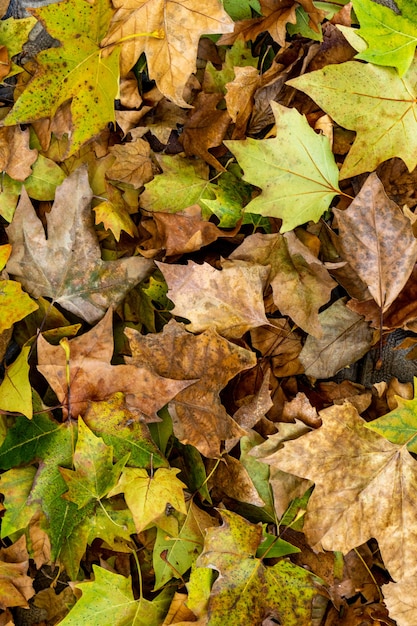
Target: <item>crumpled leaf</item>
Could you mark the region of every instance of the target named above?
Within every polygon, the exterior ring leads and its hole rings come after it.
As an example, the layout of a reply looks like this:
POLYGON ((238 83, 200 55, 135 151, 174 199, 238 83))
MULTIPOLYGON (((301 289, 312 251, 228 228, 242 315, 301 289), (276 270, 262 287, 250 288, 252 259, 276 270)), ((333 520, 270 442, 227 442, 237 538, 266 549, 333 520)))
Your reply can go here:
POLYGON ((372 296, 381 309, 385 312, 396 298, 407 281, 417 260, 417 241, 413 233, 411 222, 394 202, 389 199, 375 171, 367 179, 360 192, 345 211, 335 209, 340 236, 340 245, 343 255, 369 289, 372 296))
POLYGON ((296 237, 294 233, 278 234, 265 234, 257 233, 245 238, 244 242, 230 255, 229 259, 239 259, 270 266, 269 280, 273 291, 273 300, 282 315, 287 315, 292 318, 295 323, 308 333, 319 338, 323 335, 319 320, 319 309, 328 302, 332 290, 336 285, 326 269, 318 259, 296 237))
POLYGON ((372 344, 372 332, 368 325, 363 318, 346 307, 343 299, 339 299, 328 308, 319 314, 319 320, 323 329, 323 335, 320 340, 309 334, 301 352, 299 358, 305 369, 306 374, 315 378, 329 378, 345 367, 353 363, 367 353, 372 344))
POLYGON ((187 266, 156 263, 163 274, 168 285, 168 297, 176 304, 171 314, 190 319, 188 329, 192 332, 201 332, 213 327, 222 335, 228 338, 239 338, 248 330, 268 323, 265 313, 263 301, 263 289, 269 270, 261 265, 242 262, 223 262, 223 269, 219 271, 207 263, 201 265, 189 260, 187 266))
POLYGON ((106 399, 116 392, 125 392, 128 407, 138 412, 149 421, 158 421, 157 411, 180 391, 190 384, 190 381, 171 380, 157 375, 149 367, 152 361, 139 367, 132 365, 111 365, 110 362, 113 352, 112 312, 110 309, 103 319, 87 333, 69 340, 69 390, 67 379, 67 357, 62 345, 52 346, 40 335, 38 339, 38 369, 48 381, 62 404, 65 412, 76 418, 85 412, 89 401, 97 401, 106 399))
POLYGON ((151 363, 156 372, 161 376, 188 381, 193 380, 194 384, 181 391, 168 406, 169 412, 173 420, 174 434, 182 443, 194 445, 205 457, 217 457, 220 453, 220 441, 242 436, 244 432, 228 414, 219 397, 220 391, 225 387, 229 380, 242 371, 256 365, 256 358, 254 353, 235 345, 218 335, 212 328, 197 336, 188 332, 172 319, 164 328, 162 333, 142 335, 130 329, 126 329, 133 357, 127 360, 140 366, 144 363, 151 363), (167 360, 167 354, 171 354, 172 358, 167 360))
POLYGON ((169 531, 172 526, 169 513, 167 513, 167 506, 169 505, 186 516, 187 512, 184 496, 184 488, 187 486, 176 477, 180 470, 173 468, 159 468, 150 477, 145 469, 125 467, 117 484, 108 494, 109 497, 122 493, 131 512, 135 523, 137 534, 150 525, 156 525, 169 531))
POLYGON ((281 218, 283 222, 280 232, 286 232, 310 220, 317 221, 328 207, 334 196, 340 193, 338 185, 339 171, 336 164, 327 138, 316 134, 308 124, 306 118, 298 113, 296 109, 289 109, 277 103, 270 102, 275 117, 277 128, 276 138, 257 140, 250 138, 243 141, 228 141, 224 142, 236 157, 244 172, 243 180, 262 188, 262 193, 245 206, 245 211, 266 216, 281 218))
POLYGON ((232 626, 239 626, 243 624, 261 624, 266 617, 274 617, 287 626, 307 626, 311 624, 313 598, 318 594, 315 584, 320 580, 306 570, 283 560, 270 568, 255 556, 262 539, 262 526, 249 523, 244 518, 224 509, 221 513, 223 520, 223 526, 208 529, 205 541, 204 550, 197 560, 197 566, 215 569, 220 575, 212 586, 207 609, 208 623, 218 626, 226 623, 232 626))
POLYGON ((53 208, 46 218, 48 233, 47 240, 41 223, 24 189, 12 223, 7 229, 9 240, 13 247, 12 254, 6 267, 9 274, 14 275, 28 292, 35 297, 44 296, 49 297, 73 313, 92 323, 101 318, 110 305, 116 306, 123 298, 128 290, 143 279, 150 269, 151 262, 146 259, 135 257, 106 262, 101 260, 99 244, 94 229, 90 204, 92 196, 86 169, 81 167, 71 174, 57 190, 53 208))
POLYGON ((204 7, 192 0, 179 3, 172 0, 134 0, 129 6, 122 0, 115 0, 113 4, 117 10, 113 18, 109 33, 104 39, 101 45, 106 46, 116 43, 122 38, 126 38, 121 51, 121 72, 124 76, 133 66, 142 53, 146 54, 149 75, 156 83, 160 91, 167 97, 180 106, 189 106, 183 98, 183 91, 190 74, 196 70, 196 53, 200 36, 204 34, 218 34, 233 31, 233 23, 218 0, 207 0, 204 7), (131 37, 137 33, 148 33, 151 35, 131 37))
POLYGON ((417 465, 405 446, 395 445, 367 428, 366 423, 351 404, 346 402, 342 405, 329 407, 320 413, 323 423, 322 427, 286 444, 282 450, 278 450, 268 461, 276 468, 312 480, 316 486, 309 501, 303 530, 311 546, 315 549, 347 552, 374 537, 378 542, 383 560, 394 580, 417 574, 417 560, 414 550, 409 550, 417 535, 417 524, 415 514, 415 504, 417 496, 417 465))
POLYGON ((406 74, 400 78, 396 70, 356 61, 351 61, 340 64, 329 65, 324 68, 290 80, 286 83, 305 92, 342 127, 356 131, 356 139, 343 164, 340 174, 341 179, 348 178, 369 171, 375 170, 380 163, 395 156, 400 157, 406 164, 410 172, 417 166, 417 119, 415 114, 417 90, 417 60, 415 59, 406 74))
POLYGON ((46 27, 49 34, 61 41, 61 47, 52 47, 37 54, 38 67, 34 76, 21 95, 4 121, 5 125, 11 125, 29 122, 54 115, 60 106, 71 98, 71 114, 73 126, 67 156, 74 154, 82 144, 104 129, 109 122, 114 122, 114 102, 118 89, 119 59, 120 48, 116 47, 104 58, 103 51, 100 47, 100 41, 107 32, 112 13, 109 0, 97 0, 93 3, 83 0, 64 0, 64 2, 50 4, 31 11, 46 27))
POLYGON ((371 0, 353 0, 353 7, 360 24, 359 34, 368 44, 367 50, 358 54, 356 58, 379 65, 396 67, 401 77, 408 70, 413 60, 417 41, 415 22, 415 13, 416 7, 415 2, 396 0, 397 11, 371 0))
POLYGON ((171 600, 171 590, 165 590, 151 601, 142 598, 135 600, 133 595, 131 579, 109 571, 94 564, 93 566, 94 580, 76 584, 76 588, 82 590, 82 596, 66 617, 59 623, 63 626, 80 626, 83 622, 93 626, 124 626, 128 625, 133 626, 159 626, 164 618, 171 600))
POLYGON ((26 549, 26 540, 24 535, 19 540, 7 548, 0 548, 0 608, 4 610, 8 607, 22 607, 29 608, 27 600, 35 594, 32 584, 34 580, 27 573, 29 566, 29 556, 26 549))

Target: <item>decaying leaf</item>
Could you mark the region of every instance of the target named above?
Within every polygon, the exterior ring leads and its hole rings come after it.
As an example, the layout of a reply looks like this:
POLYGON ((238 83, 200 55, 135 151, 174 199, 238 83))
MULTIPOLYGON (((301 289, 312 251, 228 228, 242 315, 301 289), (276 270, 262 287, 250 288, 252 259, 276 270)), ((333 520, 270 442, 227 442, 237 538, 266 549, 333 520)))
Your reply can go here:
POLYGON ((338 220, 340 235, 340 245, 345 257, 366 285, 378 305, 384 311, 388 309, 398 295, 410 276, 417 259, 417 241, 413 234, 411 222, 401 211, 399 207, 388 198, 376 173, 372 173, 367 179, 360 192, 345 211, 335 210, 338 220))
POLYGON ((101 318, 110 305, 115 306, 133 286, 146 276, 152 263, 144 258, 134 257, 106 262, 101 259, 99 244, 93 227, 94 221, 90 206, 92 194, 86 169, 80 168, 70 175, 57 190, 53 208, 46 218, 48 234, 47 239, 42 225, 24 189, 12 223, 6 230, 13 248, 6 269, 11 275, 15 276, 27 291, 36 298, 40 296, 50 297, 65 308, 91 323, 101 318))
POLYGON ((140 366, 145 363, 151 363, 156 372, 161 376, 195 382, 178 394, 168 407, 173 423, 175 436, 183 443, 188 443, 194 446, 207 457, 215 457, 219 455, 221 441, 241 436, 244 432, 228 414, 219 397, 219 393, 226 385, 229 380, 240 372, 255 365, 256 359, 253 353, 233 344, 221 337, 211 328, 198 336, 185 331, 181 325, 172 320, 164 328, 162 333, 143 335, 129 329, 125 331, 128 336, 133 356, 127 363, 135 363, 140 366), (167 353, 171 354, 171 359, 166 358, 167 353))
POLYGON ((55 346, 51 345, 40 335, 38 339, 38 368, 48 381, 63 406, 64 412, 76 418, 84 413, 90 400, 99 401, 109 397, 116 392, 125 392, 128 407, 142 416, 146 416, 146 421, 159 421, 156 412, 179 392, 191 383, 183 380, 170 380, 154 373, 149 367, 152 361, 139 367, 130 364, 112 366, 110 362, 113 352, 112 313, 110 309, 103 319, 90 331, 79 337, 69 340, 68 344, 69 358, 61 345, 55 346), (69 367, 69 385, 67 377, 69 367))

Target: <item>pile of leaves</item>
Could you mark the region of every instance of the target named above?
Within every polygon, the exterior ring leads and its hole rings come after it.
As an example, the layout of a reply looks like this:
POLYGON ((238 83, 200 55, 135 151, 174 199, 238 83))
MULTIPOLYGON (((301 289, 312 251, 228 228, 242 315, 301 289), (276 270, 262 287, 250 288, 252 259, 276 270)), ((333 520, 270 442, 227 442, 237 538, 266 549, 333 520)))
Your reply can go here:
POLYGON ((1 268, 0 353, 4 368, 0 391, 0 467, 1 471, 0 626, 26 624, 107 626, 172 624, 317 626, 412 625, 417 624, 417 393, 411 381, 392 379, 367 387, 337 373, 373 351, 376 369, 383 367, 383 341, 398 328, 407 331, 406 347, 415 356, 417 324, 417 191, 417 6, 415 0, 314 0, 178 0, 66 0, 31 10, 27 17, 0 21, 1 93, 0 160, 1 268), (33 26, 50 34, 51 47, 30 55, 33 26))

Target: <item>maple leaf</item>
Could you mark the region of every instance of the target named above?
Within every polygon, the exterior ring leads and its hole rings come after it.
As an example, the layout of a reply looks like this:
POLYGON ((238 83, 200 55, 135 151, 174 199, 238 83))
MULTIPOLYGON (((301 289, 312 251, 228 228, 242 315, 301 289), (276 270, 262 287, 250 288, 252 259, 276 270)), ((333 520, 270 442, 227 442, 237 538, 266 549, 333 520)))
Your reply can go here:
POLYGON ((74 470, 59 468, 69 490, 62 496, 66 499, 77 504, 78 508, 82 508, 92 500, 100 500, 114 487, 127 460, 127 456, 123 458, 117 463, 113 465, 113 447, 105 444, 103 440, 92 432, 80 417, 78 421, 78 436, 73 458, 74 470))
POLYGON ((358 33, 368 44, 368 49, 355 56, 358 58, 379 65, 396 67, 401 77, 408 70, 413 60, 417 41, 415 22, 415 2, 397 0, 398 11, 371 0, 353 0, 353 6, 360 25, 358 33))
POLYGON ((153 179, 153 167, 151 157, 151 150, 148 142, 139 137, 132 141, 124 144, 111 147, 109 151, 111 155, 115 157, 115 161, 106 172, 106 176, 110 179, 123 182, 132 185, 136 190, 153 179))
POLYGON ((372 173, 367 179, 360 192, 345 211, 335 210, 337 217, 340 236, 340 246, 346 259, 366 285, 379 307, 384 311, 388 309, 403 288, 409 277, 417 260, 417 241, 414 236, 411 223, 396 204, 387 197, 383 186, 376 173, 372 173))
POLYGON ((0 171, 5 172, 13 179, 19 181, 23 181, 31 175, 32 171, 31 167, 37 159, 38 151, 29 147, 29 129, 22 130, 16 126, 11 128, 0 128, 0 171))
POLYGON ((217 334, 212 328, 197 336, 188 332, 172 319, 164 328, 162 333, 142 335, 130 329, 126 329, 133 357, 127 360, 140 366, 144 363, 151 363, 159 375, 185 380, 193 380, 194 384, 181 391, 168 406, 173 422, 175 436, 183 443, 188 443, 194 446, 207 457, 217 457, 220 452, 220 441, 240 436, 245 433, 228 414, 219 397, 219 393, 226 385, 229 380, 240 372, 256 365, 256 359, 253 353, 231 343, 217 334), (171 354, 172 358, 167 360, 167 354, 171 354))
MULTIPOLYGON (((0 293, 2 300, 0 310, 0 333, 7 329, 12 327, 14 323, 24 318, 31 313, 38 309, 38 304, 33 301, 22 289, 21 284, 15 281, 9 280, 0 280, 0 293)), ((9 243, 0 247, 0 270, 3 269, 12 252, 12 247, 9 243)))
POLYGON ((262 193, 245 207, 245 211, 266 216, 277 217, 283 220, 281 232, 288 231, 310 220, 317 221, 328 207, 334 196, 340 193, 338 186, 339 172, 326 137, 317 135, 308 124, 306 118, 293 109, 289 109, 277 103, 271 103, 277 126, 276 138, 259 140, 249 138, 243 141, 225 141, 226 146, 233 152, 244 172, 243 180, 262 188, 262 193))
POLYGON ((39 503, 32 502, 29 506, 27 502, 31 490, 36 472, 36 468, 32 466, 13 468, 3 473, 0 477, 1 492, 4 497, 6 511, 2 519, 1 534, 2 538, 9 536, 19 530, 24 529, 28 526, 31 519, 39 508, 39 503))
POLYGON ((383 560, 392 577, 397 580, 417 573, 417 560, 413 551, 408 550, 417 535, 417 526, 415 516, 417 465, 405 446, 395 445, 367 428, 366 423, 351 404, 347 402, 343 405, 330 407, 320 413, 323 423, 322 427, 290 442, 268 458, 268 463, 283 471, 312 480, 316 485, 308 504, 304 529, 307 539, 313 548, 346 552, 373 538, 377 539, 383 560))
POLYGON ((117 10, 113 18, 109 33, 103 40, 102 45, 107 46, 123 41, 121 52, 121 72, 124 76, 133 66, 142 53, 146 53, 149 74, 150 78, 154 80, 162 93, 180 106, 189 106, 183 98, 183 91, 190 74, 196 70, 196 55, 198 43, 201 35, 229 32, 233 30, 233 22, 217 0, 207 0, 203 8, 194 0, 184 0, 180 3, 170 0, 134 0, 129 6, 122 0, 115 0, 113 4, 117 10), (136 35, 145 31, 150 35, 141 37, 136 35))
POLYGON ((104 59, 103 51, 98 45, 106 33, 112 14, 109 0, 95 0, 92 4, 86 0, 65 0, 57 4, 50 4, 31 11, 43 23, 50 35, 61 41, 61 47, 48 49, 38 53, 37 60, 39 65, 33 77, 3 122, 8 125, 30 122, 46 117, 52 117, 60 106, 71 98, 71 113, 73 128, 70 139, 67 156, 74 154, 82 144, 104 129, 109 122, 114 122, 114 100, 117 96, 119 69, 119 47, 114 48, 104 59))
POLYGON ((63 626, 80 626, 81 622, 87 623, 91 626, 124 626, 128 624, 132 626, 140 626, 144 623, 148 626, 159 626, 162 622, 168 609, 172 595, 170 590, 163 590, 152 602, 143 598, 135 600, 133 595, 131 577, 126 578, 93 564, 94 580, 78 583, 74 586, 82 591, 82 597, 72 609, 68 615, 59 623, 63 626))
POLYGON ((179 392, 191 383, 187 381, 172 380, 156 375, 147 363, 138 368, 134 365, 110 365, 113 352, 112 312, 110 308, 104 318, 91 330, 83 335, 69 340, 69 363, 62 345, 52 346, 39 334, 38 341, 38 369, 46 378, 66 411, 75 418, 84 413, 90 400, 102 400, 117 392, 125 393, 128 406, 137 411, 149 421, 159 421, 156 412, 179 392), (67 373, 69 377, 68 385, 67 373))
POLYGON ((269 271, 261 265, 242 262, 223 262, 223 268, 220 272, 207 263, 200 265, 191 261, 185 266, 173 265, 156 262, 163 274, 168 285, 168 297, 176 304, 171 314, 187 318, 191 321, 188 327, 191 332, 201 332, 212 327, 227 338, 239 338, 248 330, 268 323, 265 314, 263 302, 263 287, 269 271))
POLYGON ((319 309, 328 302, 332 290, 336 285, 326 269, 314 255, 296 237, 293 233, 265 235, 258 233, 251 236, 246 237, 243 243, 230 255, 229 259, 239 259, 270 266, 270 272, 268 280, 272 286, 274 302, 282 315, 289 315, 297 325, 307 332, 319 338, 323 335, 319 320, 319 309))
POLYGON ((86 168, 80 168, 71 174, 57 190, 53 208, 46 218, 48 233, 47 239, 42 225, 24 189, 12 223, 7 229, 9 240, 13 247, 11 256, 6 267, 9 274, 14 275, 26 290, 35 297, 46 296, 91 323, 97 321, 109 307, 121 301, 129 289, 144 278, 150 268, 151 262, 145 259, 136 257, 105 262, 101 260, 100 247, 94 230, 92 213, 90 207, 92 196, 86 168))
MULTIPOLYGON (((197 566, 210 568, 218 571, 220 575, 213 585, 208 600, 207 615, 209 623, 236 626, 243 624, 261 624, 266 617, 274 617, 287 626, 308 626, 311 622, 312 600, 318 593, 315 586, 320 580, 309 572, 286 561, 281 561, 270 568, 255 556, 262 539, 262 528, 227 510, 222 510, 221 515, 224 523, 220 528, 208 528, 203 553, 197 558, 197 566)), ((188 593, 192 594, 192 579, 188 593)))
POLYGON ((34 595, 34 590, 32 585, 33 581, 27 574, 29 563, 29 556, 26 549, 26 539, 23 535, 19 540, 7 548, 0 548, 0 608, 4 610, 8 607, 19 607, 30 608, 27 600, 34 595))
POLYGON ((121 191, 106 181, 106 191, 108 199, 102 202, 94 208, 96 224, 103 223, 104 227, 112 232, 116 240, 119 241, 121 232, 123 230, 133 237, 138 235, 137 228, 129 214, 127 202, 125 202, 121 191))
POLYGON ((372 331, 362 317, 346 307, 344 300, 340 298, 328 308, 319 314, 319 320, 323 330, 323 336, 319 339, 309 334, 300 354, 299 358, 305 369, 306 374, 315 378, 328 378, 335 375, 339 370, 353 363, 363 356, 370 348, 372 344, 372 331))
POLYGON ((32 405, 32 392, 29 380, 29 370, 28 357, 31 349, 30 346, 24 346, 20 354, 11 365, 6 368, 3 380, 0 385, 0 408, 4 410, 21 413, 31 420, 33 412, 32 405))
POLYGON ((375 170, 380 163, 395 156, 400 157, 406 164, 410 172, 417 166, 417 119, 415 115, 417 90, 417 60, 415 59, 406 74, 402 77, 393 69, 355 61, 351 61, 336 65, 329 65, 324 68, 286 82, 306 93, 341 126, 357 133, 356 139, 343 164, 340 174, 341 179, 348 178, 367 171, 375 170))
POLYGON ((391 582, 383 587, 384 602, 389 610, 389 614, 396 622, 400 626, 414 626, 417 619, 417 604, 415 594, 416 576, 409 576, 397 582, 391 582))

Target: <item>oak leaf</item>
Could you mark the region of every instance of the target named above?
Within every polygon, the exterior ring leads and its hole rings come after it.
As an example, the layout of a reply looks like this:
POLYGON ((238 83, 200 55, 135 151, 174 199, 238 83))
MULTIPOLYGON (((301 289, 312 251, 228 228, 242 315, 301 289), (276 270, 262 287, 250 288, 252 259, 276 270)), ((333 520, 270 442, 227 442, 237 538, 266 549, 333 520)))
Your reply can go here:
POLYGON ((62 346, 52 346, 40 335, 38 339, 38 369, 48 381, 62 404, 65 412, 76 418, 86 410, 89 401, 99 401, 108 398, 115 392, 124 392, 127 404, 134 412, 141 414, 148 421, 159 421, 156 412, 180 391, 190 384, 191 381, 171 380, 155 374, 149 367, 149 362, 140 367, 133 365, 110 365, 113 352, 112 313, 110 309, 103 319, 87 333, 68 341, 69 361, 62 346), (67 368, 69 368, 69 386, 67 379, 67 368))
POLYGON ((102 42, 103 47, 115 44, 124 39, 121 54, 121 72, 124 76, 133 66, 143 51, 146 55, 150 79, 155 80, 160 91, 171 100, 180 106, 189 106, 183 98, 183 91, 188 78, 196 69, 196 53, 200 36, 204 34, 218 34, 233 31, 233 22, 217 0, 208 0, 203 7, 193 0, 189 0, 179 3, 172 0, 134 0, 129 6, 122 0, 115 0, 113 4, 117 10, 113 18, 109 33, 102 42))
POLYGON ((128 361, 140 366, 144 363, 151 363, 158 375, 180 380, 197 381, 179 393, 168 406, 169 412, 173 420, 174 434, 182 443, 194 445, 206 457, 217 457, 220 452, 220 441, 241 436, 244 432, 228 414, 219 397, 220 392, 232 378, 242 371, 256 365, 256 358, 254 353, 237 346, 222 338, 211 328, 197 337, 183 329, 182 325, 172 320, 164 328, 162 333, 142 335, 130 329, 126 329, 133 356, 128 361), (167 354, 171 354, 171 358, 167 360, 167 354))
POLYGON ((189 330, 193 332, 201 332, 211 327, 227 338, 239 338, 248 330, 268 323, 265 314, 263 300, 263 289, 268 273, 268 269, 260 265, 236 261, 232 262, 225 261, 221 271, 214 268, 207 263, 199 265, 191 260, 186 266, 157 263, 165 278, 168 285, 168 296, 175 304, 172 314, 190 319, 189 330))
POLYGON ((294 109, 287 108, 277 103, 271 102, 277 126, 276 138, 257 140, 248 138, 243 141, 228 141, 224 142, 236 157, 244 173, 243 180, 262 188, 262 193, 245 206, 245 211, 266 216, 282 218, 283 222, 281 232, 288 231, 310 220, 317 221, 328 207, 334 196, 340 193, 338 186, 339 173, 327 138, 316 134, 308 124, 307 120, 294 109))
POLYGON ((395 445, 367 428, 366 423, 351 404, 346 403, 340 406, 333 406, 320 412, 323 423, 322 427, 285 444, 284 448, 268 458, 268 463, 277 469, 315 481, 315 488, 309 501, 304 529, 308 541, 314 549, 348 552, 373 537, 377 539, 383 560, 392 577, 396 580, 417 574, 417 561, 414 551, 409 549, 416 539, 417 529, 415 514, 415 504, 417 496, 417 465, 405 446, 395 445))
POLYGON ((80 168, 70 175, 57 190, 54 204, 51 211, 46 217, 48 238, 24 189, 12 223, 7 229, 9 240, 13 247, 11 256, 6 267, 9 274, 14 275, 28 292, 35 297, 44 296, 49 297, 73 313, 92 323, 100 319, 110 305, 115 305, 122 300, 128 290, 143 279, 150 268, 151 262, 145 259, 136 257, 106 262, 101 260, 100 247, 94 229, 94 221, 90 206, 92 194, 86 169, 80 168))
POLYGON ((399 76, 396 70, 358 61, 351 61, 341 64, 329 65, 324 68, 290 80, 287 84, 297 88, 309 95, 315 102, 341 126, 357 133, 354 143, 347 156, 340 172, 340 178, 347 178, 375 169, 382 162, 393 157, 400 157, 406 164, 410 172, 417 166, 417 120, 416 116, 417 76, 417 59, 414 59, 412 65, 403 77, 399 76))
POLYGON ((360 192, 345 211, 335 209, 340 235, 340 246, 344 256, 368 288, 372 296, 382 311, 386 311, 401 291, 408 279, 417 260, 417 241, 413 233, 411 222, 394 202, 389 199, 375 171, 367 179, 360 192))

